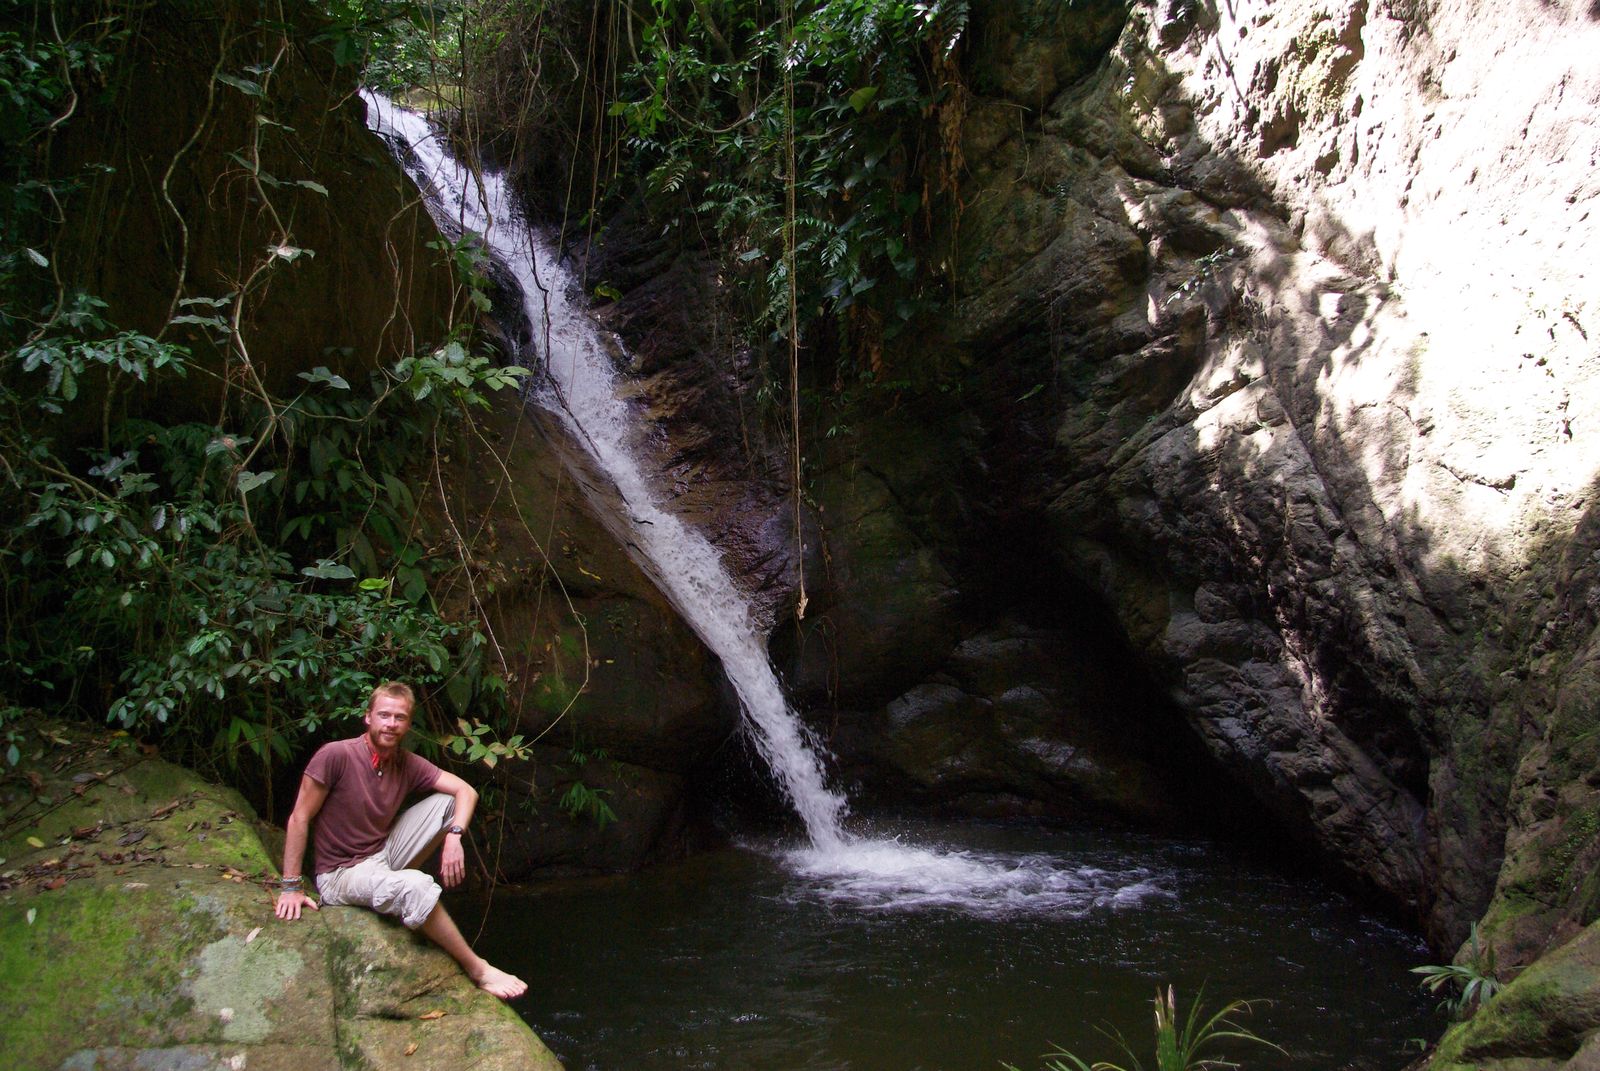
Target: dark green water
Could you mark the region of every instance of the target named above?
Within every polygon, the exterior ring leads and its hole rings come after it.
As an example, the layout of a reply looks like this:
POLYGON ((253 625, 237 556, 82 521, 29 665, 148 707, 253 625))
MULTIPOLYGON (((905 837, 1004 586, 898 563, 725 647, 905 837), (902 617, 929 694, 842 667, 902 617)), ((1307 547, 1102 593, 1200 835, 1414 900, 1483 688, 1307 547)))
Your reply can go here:
POLYGON ((1288 1056, 1236 1044, 1221 1050, 1250 1069, 1396 1069, 1408 1062, 1407 1038, 1436 1035, 1440 1024, 1407 969, 1429 959, 1416 938, 1377 921, 1319 884, 1285 877, 1216 845, 1114 833, 969 825, 919 826, 914 840, 979 858, 1050 869, 1053 890, 1080 885, 1084 895, 963 900, 956 887, 910 908, 855 883, 795 876, 774 843, 756 843, 635 876, 497 893, 477 947, 532 985, 519 1010, 572 1071, 733 1071, 996 1071, 1003 1060, 1034 1071, 1040 1054, 1059 1044, 1087 1058, 1130 1063, 1095 1027, 1121 1031, 1151 1065, 1151 1000, 1157 983, 1174 983, 1182 1012, 1203 983, 1208 1006, 1233 997, 1266 998, 1244 1022, 1288 1051, 1288 1056))

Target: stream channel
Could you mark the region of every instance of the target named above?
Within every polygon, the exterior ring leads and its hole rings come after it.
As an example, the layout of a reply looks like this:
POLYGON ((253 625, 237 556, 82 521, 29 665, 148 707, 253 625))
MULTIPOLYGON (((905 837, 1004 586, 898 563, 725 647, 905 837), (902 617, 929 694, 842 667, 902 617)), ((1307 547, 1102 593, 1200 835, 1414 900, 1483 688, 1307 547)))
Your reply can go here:
POLYGON ((1158 983, 1177 985, 1181 1012, 1203 988, 1209 1005, 1240 998, 1261 999, 1246 1024, 1287 1052, 1235 1045, 1227 1053, 1258 1069, 1395 1068, 1405 1064, 1407 1039, 1438 1033, 1409 968, 1427 959, 1422 944, 1367 917, 1317 885, 1294 881, 1220 846, 1085 828, 1074 831, 973 824, 875 826, 851 815, 771 667, 757 616, 706 537, 676 517, 649 455, 647 428, 616 371, 622 343, 598 329, 548 236, 526 225, 500 176, 463 167, 449 156, 424 118, 369 95, 369 124, 389 140, 422 189, 443 232, 473 236, 522 293, 521 324, 506 324, 533 376, 527 400, 565 427, 610 487, 581 480, 598 515, 719 660, 736 696, 752 743, 805 829, 794 844, 757 838, 644 874, 500 893, 493 901, 456 908, 497 963, 531 983, 522 1012, 573 1070, 705 1069, 720 1071, 926 1071, 1039 1066, 1039 1054, 1058 1044, 1087 1058, 1133 1064, 1096 1028, 1124 1036, 1144 1061, 1151 1055, 1151 1001, 1158 983))

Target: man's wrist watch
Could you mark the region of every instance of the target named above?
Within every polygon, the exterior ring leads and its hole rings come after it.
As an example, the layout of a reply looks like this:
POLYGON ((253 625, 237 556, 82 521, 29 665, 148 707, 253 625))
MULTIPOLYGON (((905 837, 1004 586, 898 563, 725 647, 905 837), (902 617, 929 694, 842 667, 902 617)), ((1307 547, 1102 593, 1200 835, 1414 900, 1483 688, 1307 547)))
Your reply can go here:
POLYGON ((463 835, 465 831, 461 825, 453 824, 447 828, 446 833, 449 834, 463 835))

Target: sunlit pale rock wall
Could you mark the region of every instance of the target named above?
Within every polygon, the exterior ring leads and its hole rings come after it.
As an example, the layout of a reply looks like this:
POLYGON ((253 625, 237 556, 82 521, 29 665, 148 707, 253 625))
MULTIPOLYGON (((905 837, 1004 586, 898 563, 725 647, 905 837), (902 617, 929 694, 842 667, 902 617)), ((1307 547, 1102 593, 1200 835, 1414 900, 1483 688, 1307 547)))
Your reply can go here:
MULTIPOLYGON (((1179 81, 1164 96, 1165 116, 1147 114, 1157 144, 1183 125, 1181 100, 1192 104, 1194 129, 1165 145, 1201 142, 1260 181, 1297 243, 1244 214, 1242 302, 1259 301, 1267 326, 1266 390, 1278 394, 1336 510, 1328 577, 1380 652, 1391 651, 1418 702, 1409 719, 1430 755, 1420 862, 1434 931, 1458 937, 1498 869, 1496 797, 1514 761, 1523 769, 1504 806, 1512 861, 1500 883, 1501 942, 1516 957, 1592 918, 1593 805, 1587 744, 1596 696, 1581 670, 1590 641, 1594 568, 1586 529, 1600 456, 1600 432, 1589 418, 1600 409, 1600 291, 1593 276, 1600 239, 1600 132, 1592 121, 1600 98, 1600 12, 1588 3, 1323 3, 1226 5, 1194 15, 1195 28, 1169 49, 1183 12, 1152 10, 1137 69, 1163 68, 1179 81), (1355 579, 1339 545, 1350 538, 1363 546, 1370 576, 1355 579)), ((1198 405, 1220 383, 1256 380, 1251 331, 1230 330, 1213 343, 1187 397, 1198 405)), ((1302 678, 1302 704, 1314 723, 1350 704, 1290 628, 1282 662, 1302 678)), ((1272 433, 1221 417, 1195 426, 1237 446, 1272 433)))
MULTIPOLYGON (((1574 676, 1593 626, 1586 520, 1600 453, 1600 436, 1584 422, 1596 408, 1595 208, 1600 27, 1588 9, 1556 4, 1166 3, 1142 5, 974 5, 956 352, 1017 511, 1037 508, 1052 527, 1056 560, 1101 596, 1215 755, 1280 820, 1340 869, 1453 941, 1487 908, 1510 827, 1512 858, 1531 835, 1571 840, 1565 818, 1595 810, 1584 774, 1595 692, 1574 676)), ((1594 913, 1582 886, 1592 835, 1551 866, 1548 851, 1500 898, 1525 931, 1508 943, 1531 946, 1594 913)))
MULTIPOLYGON (((1361 444, 1353 452, 1387 521, 1431 536, 1422 563, 1491 574, 1519 568, 1541 533, 1571 527, 1600 465, 1600 436, 1584 426, 1597 401, 1595 249, 1600 246, 1600 137, 1593 119, 1600 98, 1599 27, 1588 3, 1396 3, 1246 3, 1218 8, 1212 32, 1196 32, 1158 58, 1193 101, 1195 127, 1215 152, 1246 162, 1285 212, 1303 247, 1384 286, 1362 323, 1331 348, 1317 384, 1318 420, 1361 444)), ((1312 270, 1293 287, 1311 312, 1329 321, 1349 312, 1337 289, 1312 270)))

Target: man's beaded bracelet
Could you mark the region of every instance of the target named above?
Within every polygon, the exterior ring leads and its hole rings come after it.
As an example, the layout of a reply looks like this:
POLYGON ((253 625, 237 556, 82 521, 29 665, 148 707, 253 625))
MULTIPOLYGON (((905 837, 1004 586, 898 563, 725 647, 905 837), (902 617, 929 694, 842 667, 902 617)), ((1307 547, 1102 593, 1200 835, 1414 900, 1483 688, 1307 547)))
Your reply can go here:
POLYGON ((299 891, 302 887, 303 877, 295 877, 291 878, 282 878, 278 883, 280 890, 285 891, 299 891))

